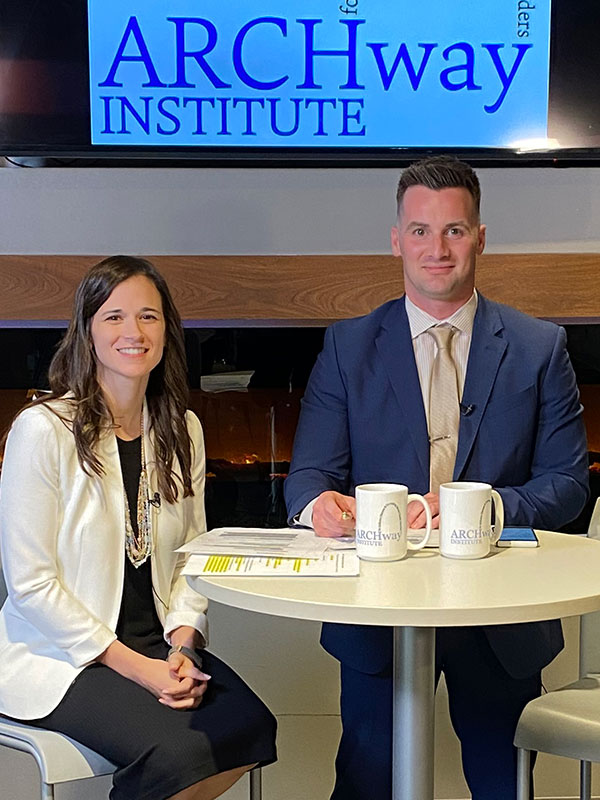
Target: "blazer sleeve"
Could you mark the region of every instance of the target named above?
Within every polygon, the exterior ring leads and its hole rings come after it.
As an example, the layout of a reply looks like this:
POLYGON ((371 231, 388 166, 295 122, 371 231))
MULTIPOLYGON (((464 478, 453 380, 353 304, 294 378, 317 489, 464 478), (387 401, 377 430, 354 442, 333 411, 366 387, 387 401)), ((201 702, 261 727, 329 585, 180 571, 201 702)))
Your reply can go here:
MULTIPOLYGON (((201 633, 206 645, 208 642, 208 623, 206 614, 208 603, 206 598, 191 588, 185 576, 180 575, 187 560, 188 554, 178 553, 174 571, 164 628, 166 641, 170 642, 170 635, 176 627, 191 626, 201 633)), ((206 530, 206 522, 204 501, 205 481, 205 452, 202 428, 198 418, 188 410, 186 417, 188 428, 192 442, 192 482, 194 497, 179 501, 186 505, 184 516, 184 532, 182 544, 194 538, 200 533, 206 530)))
POLYGON ((15 420, 7 440, 1 476, 0 535, 2 563, 11 603, 45 638, 61 649, 70 663, 77 667, 92 661, 106 649, 117 636, 79 601, 76 596, 62 585, 56 554, 64 507, 60 486, 61 448, 56 422, 49 418, 49 412, 37 407, 25 411, 15 420))
POLYGON ((351 467, 351 444, 348 421, 347 388, 339 361, 336 337, 336 325, 326 331, 324 345, 311 374, 303 400, 293 448, 293 454, 288 477, 285 482, 285 498, 290 519, 302 511, 306 505, 324 491, 332 490, 347 494, 351 467))
POLYGON ((513 524, 529 524, 539 528, 557 529, 573 519, 581 512, 589 494, 588 459, 586 436, 576 379, 566 348, 566 332, 559 326, 547 367, 541 377, 538 404, 537 426, 530 470, 530 478, 522 485, 499 488, 505 507, 505 518, 513 524))

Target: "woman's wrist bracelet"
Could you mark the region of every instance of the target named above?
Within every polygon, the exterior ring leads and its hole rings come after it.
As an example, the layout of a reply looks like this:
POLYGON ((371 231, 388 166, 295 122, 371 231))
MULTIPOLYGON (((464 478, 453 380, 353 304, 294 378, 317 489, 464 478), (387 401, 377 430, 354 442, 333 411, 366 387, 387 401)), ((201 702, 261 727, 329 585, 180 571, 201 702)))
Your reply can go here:
POLYGON ((202 670, 203 664, 202 656, 195 650, 189 647, 182 645, 177 645, 170 648, 167 654, 166 660, 174 653, 180 652, 190 660, 191 660, 198 669, 202 670))

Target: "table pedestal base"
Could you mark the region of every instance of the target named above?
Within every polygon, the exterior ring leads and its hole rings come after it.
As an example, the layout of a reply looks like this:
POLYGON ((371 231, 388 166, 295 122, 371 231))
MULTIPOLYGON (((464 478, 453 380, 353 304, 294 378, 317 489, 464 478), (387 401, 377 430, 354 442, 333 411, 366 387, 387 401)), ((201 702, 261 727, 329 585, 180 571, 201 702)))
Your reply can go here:
POLYGON ((394 671, 393 728, 393 800, 433 800, 434 768, 434 704, 435 682, 435 628, 401 627, 394 629, 394 671))

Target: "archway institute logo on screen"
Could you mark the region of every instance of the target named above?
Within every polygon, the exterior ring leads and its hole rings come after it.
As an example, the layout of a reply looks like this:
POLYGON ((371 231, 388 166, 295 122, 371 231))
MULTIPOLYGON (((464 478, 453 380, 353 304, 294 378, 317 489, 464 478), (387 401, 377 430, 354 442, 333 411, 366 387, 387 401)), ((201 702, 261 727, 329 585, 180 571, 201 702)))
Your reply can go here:
POLYGON ((89 0, 90 79, 92 144, 101 145, 304 147, 504 147, 547 136, 550 30, 550 0, 464 0, 458 5, 442 0, 278 0, 202 0, 89 0))

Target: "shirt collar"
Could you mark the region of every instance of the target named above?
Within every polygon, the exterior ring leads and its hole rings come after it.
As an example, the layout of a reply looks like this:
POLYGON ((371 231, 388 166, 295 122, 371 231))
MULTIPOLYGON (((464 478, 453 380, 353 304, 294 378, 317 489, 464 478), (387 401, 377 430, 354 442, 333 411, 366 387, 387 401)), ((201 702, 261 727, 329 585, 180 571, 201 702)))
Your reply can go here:
POLYGON ((418 307, 405 295, 405 306, 412 338, 413 340, 433 326, 443 323, 448 323, 462 332, 470 336, 472 335, 475 314, 477 309, 478 301, 477 291, 475 290, 467 302, 446 319, 437 319, 418 307))

